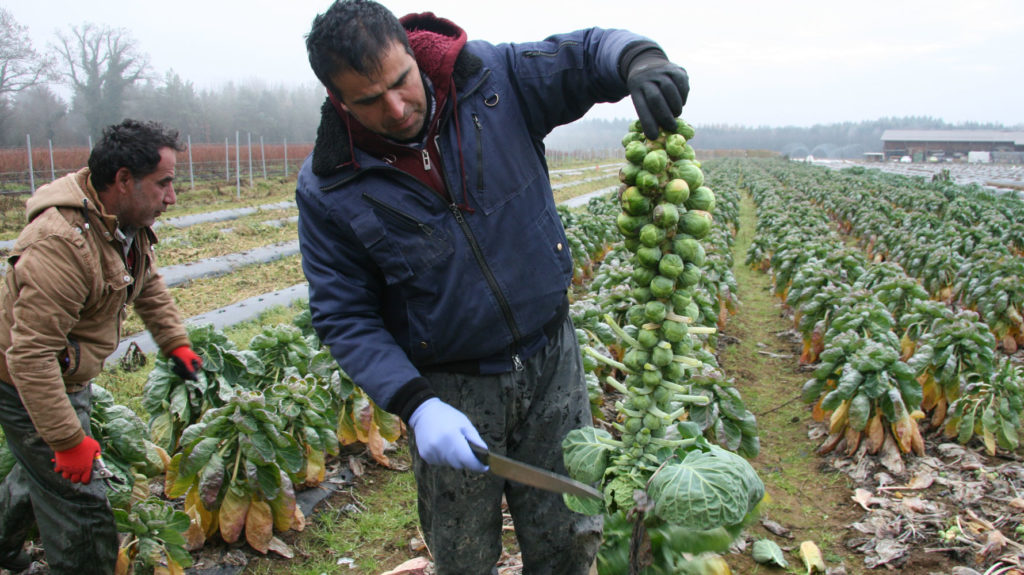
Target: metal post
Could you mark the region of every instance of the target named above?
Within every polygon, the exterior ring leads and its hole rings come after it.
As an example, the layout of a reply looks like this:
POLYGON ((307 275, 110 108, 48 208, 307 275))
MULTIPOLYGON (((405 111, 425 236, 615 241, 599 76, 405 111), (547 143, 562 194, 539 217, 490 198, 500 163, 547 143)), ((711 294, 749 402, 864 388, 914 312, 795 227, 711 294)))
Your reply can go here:
POLYGON ((249 185, 250 189, 254 187, 253 179, 252 160, 252 148, 251 131, 248 134, 248 142, 247 146, 248 152, 248 163, 249 181, 249 185))
POLYGON ((266 166, 264 144, 264 137, 260 135, 260 139, 261 157, 262 165, 263 179, 266 180, 267 178, 266 166))
POLYGON ((194 174, 192 153, 191 144, 191 138, 189 134, 187 137, 188 159, 189 164, 190 182, 191 190, 194 191, 195 190, 194 179, 194 174))
POLYGON ((32 150, 30 134, 26 134, 27 147, 28 153, 29 174, 30 182, 30 193, 34 193, 35 189, 34 178, 34 174, 32 154, 32 150))
POLYGON ((93 147, 93 143, 91 135, 89 135, 88 138, 88 146, 90 150, 91 151, 93 147))
POLYGON ((284 175, 286 179, 288 176, 288 151, 287 140, 285 137, 284 142, 284 175))
POLYGON ((239 141, 239 133, 236 129, 236 152, 235 156, 236 164, 236 198, 240 198, 240 154, 239 150, 240 146, 239 141))
POLYGON ((51 170, 51 181, 55 181, 56 179, 54 163, 53 151, 52 140, 48 139, 49 157, 50 164, 51 170))

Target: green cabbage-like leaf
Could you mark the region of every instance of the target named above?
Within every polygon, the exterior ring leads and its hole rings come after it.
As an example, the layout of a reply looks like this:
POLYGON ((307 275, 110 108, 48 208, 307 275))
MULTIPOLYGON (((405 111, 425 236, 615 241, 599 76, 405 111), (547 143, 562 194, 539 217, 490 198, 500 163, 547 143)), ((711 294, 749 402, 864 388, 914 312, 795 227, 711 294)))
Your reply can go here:
POLYGON ((757 563, 777 566, 785 569, 789 565, 780 547, 774 542, 768 539, 760 539, 755 542, 752 549, 752 557, 757 563))
POLYGON ((651 479, 649 492, 655 503, 655 514, 666 522, 695 529, 706 529, 739 524, 764 496, 764 485, 751 465, 742 457, 718 447, 713 447, 707 452, 693 451, 680 463, 667 465, 651 479))
POLYGON ((607 431, 589 427, 570 431, 562 443, 564 461, 570 476, 579 481, 587 484, 591 484, 601 481, 606 470, 608 453, 614 449, 609 443, 613 439, 607 431))

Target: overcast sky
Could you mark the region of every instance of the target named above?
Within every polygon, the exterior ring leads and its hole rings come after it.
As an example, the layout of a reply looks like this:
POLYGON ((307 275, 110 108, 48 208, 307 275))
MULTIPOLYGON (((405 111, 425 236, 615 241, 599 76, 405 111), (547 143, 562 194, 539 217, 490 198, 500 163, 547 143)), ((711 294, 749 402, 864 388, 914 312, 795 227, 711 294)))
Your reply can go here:
MULTIPOLYGON (((470 38, 506 43, 539 40, 550 34, 592 26, 627 28, 659 42, 672 60, 688 69, 692 91, 683 115, 690 123, 759 126, 808 126, 821 123, 870 120, 893 116, 929 116, 955 123, 974 121, 1024 125, 1024 3, 1020 0, 863 0, 841 3, 828 0, 720 0, 699 2, 683 0, 517 0, 498 2, 384 0, 384 4, 398 15, 429 10, 462 26, 470 38)), ((315 15, 330 6, 330 0, 181 0, 161 3, 136 0, 2 0, 17 22, 28 27, 35 49, 42 51, 55 41, 55 33, 86 22, 128 29, 158 75, 172 69, 199 89, 218 88, 228 81, 245 83, 256 79, 268 85, 295 85, 315 82, 304 52, 304 38, 315 15)), ((634 118, 629 101, 597 106, 588 117, 634 118)))

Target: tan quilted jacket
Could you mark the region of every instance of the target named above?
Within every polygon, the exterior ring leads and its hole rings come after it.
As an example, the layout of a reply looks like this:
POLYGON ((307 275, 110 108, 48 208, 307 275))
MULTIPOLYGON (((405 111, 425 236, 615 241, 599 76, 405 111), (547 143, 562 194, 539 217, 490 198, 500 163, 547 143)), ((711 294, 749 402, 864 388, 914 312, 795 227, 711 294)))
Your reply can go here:
POLYGON ((56 451, 71 448, 82 440, 84 433, 66 394, 83 389, 100 372, 107 357, 116 350, 127 305, 131 304, 164 353, 189 342, 182 318, 155 266, 153 246, 157 241, 151 229, 140 230, 132 246, 137 264, 131 273, 126 265, 115 217, 105 214, 88 179, 88 168, 39 188, 27 202, 28 223, 19 236, 9 256, 7 272, 0 286, 0 380, 16 387, 27 410, 42 438, 56 451))

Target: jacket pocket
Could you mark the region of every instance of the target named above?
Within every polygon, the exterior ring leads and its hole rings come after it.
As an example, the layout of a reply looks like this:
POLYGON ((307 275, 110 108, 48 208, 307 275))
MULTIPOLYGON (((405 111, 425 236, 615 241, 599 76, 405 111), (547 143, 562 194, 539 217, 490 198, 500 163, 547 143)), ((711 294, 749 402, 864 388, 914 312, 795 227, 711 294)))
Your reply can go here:
POLYGON ((78 341, 69 338, 66 342, 66 346, 64 350, 58 354, 58 359, 63 376, 70 376, 77 372, 81 363, 81 349, 78 341))
POLYGON ((449 234, 439 226, 431 224, 402 209, 364 193, 363 197, 374 209, 352 219, 352 227, 357 236, 384 274, 389 285, 394 285, 416 275, 423 275, 439 263, 449 258, 454 251, 449 234))

